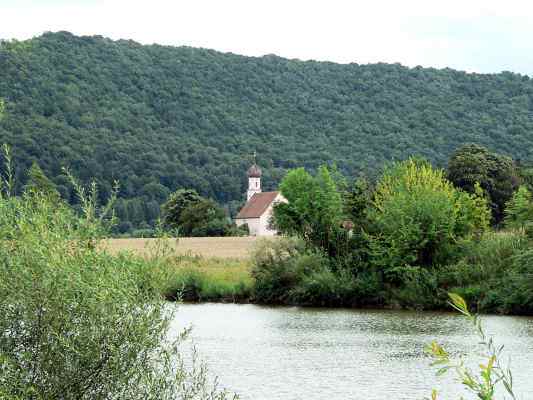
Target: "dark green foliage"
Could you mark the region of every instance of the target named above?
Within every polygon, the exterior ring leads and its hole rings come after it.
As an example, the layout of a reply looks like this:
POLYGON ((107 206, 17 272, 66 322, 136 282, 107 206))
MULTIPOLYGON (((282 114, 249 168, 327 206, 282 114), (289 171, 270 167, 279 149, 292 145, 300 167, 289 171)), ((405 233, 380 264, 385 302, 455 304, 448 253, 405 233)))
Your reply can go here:
POLYGON ((201 197, 195 190, 189 189, 180 189, 170 195, 168 199, 162 206, 162 217, 163 227, 168 230, 177 232, 181 236, 205 237, 208 236, 240 236, 248 234, 247 227, 237 228, 226 215, 226 211, 212 200, 201 197))
POLYGON ((184 236, 225 236, 227 232, 226 228, 230 224, 223 209, 211 200, 203 199, 198 202, 190 204, 182 212, 179 219, 179 224, 180 234, 184 236))
POLYGON ((190 206, 199 203, 204 199, 194 190, 190 189, 179 189, 170 195, 167 201, 161 206, 162 224, 167 229, 179 229, 180 225, 182 222, 182 212, 190 206))
POLYGON ((368 211, 368 207, 371 201, 373 191, 367 179, 357 179, 351 188, 343 192, 343 199, 344 213, 347 219, 352 223, 354 227, 367 226, 368 211))
POLYGON ((117 179, 121 185, 122 212, 116 214, 137 229, 142 223, 155 224, 154 207, 138 206, 151 201, 161 204, 163 198, 160 185, 171 192, 179 188, 194 188, 201 195, 223 204, 242 200, 246 187, 247 154, 255 148, 259 153, 265 189, 273 189, 288 169, 301 166, 313 171, 326 162, 335 161, 346 176, 357 176, 362 172, 375 177, 385 161, 404 159, 413 154, 423 156, 442 167, 453 150, 466 142, 474 142, 516 158, 527 159, 533 145, 532 82, 528 77, 510 73, 488 75, 472 74, 446 69, 407 68, 397 64, 345 65, 323 62, 288 60, 273 56, 255 58, 185 47, 143 46, 132 41, 113 41, 100 37, 77 37, 63 31, 21 42, 3 42, 0 46, 0 95, 5 101, 5 114, 0 126, 0 141, 12 144, 19 169, 19 192, 25 183, 23 174, 36 159, 67 201, 76 202, 63 181, 61 166, 69 166, 74 174, 85 181, 96 178, 104 199, 117 179))
POLYGON ((448 179, 453 182, 455 186, 460 188, 470 193, 474 193, 476 182, 487 193, 492 214, 494 224, 500 223, 504 216, 504 211, 505 205, 519 185, 519 175, 512 159, 500 154, 492 153, 486 148, 482 146, 474 144, 467 144, 458 149, 449 160, 448 167, 448 179))
POLYGON ((529 240, 523 233, 515 232, 489 232, 479 241, 462 243, 462 251, 457 255, 461 258, 457 263, 446 266, 438 272, 439 285, 443 290, 455 292, 462 295, 473 308, 485 312, 499 312, 506 313, 510 312, 533 313, 533 303, 525 304, 516 304, 516 298, 521 295, 512 293, 519 287, 518 282, 523 282, 521 289, 523 294, 528 295, 526 289, 528 280, 527 267, 522 268, 522 254, 527 253, 531 244, 529 240))
POLYGON ((252 276, 255 282, 254 289, 254 297, 258 302, 267 303, 290 303, 291 298, 290 294, 290 290, 295 287, 301 278, 301 271, 298 269, 302 267, 297 261, 305 252, 305 244, 298 240, 288 238, 271 242, 265 241, 259 244, 254 253, 253 260, 252 276))
POLYGON ((309 248, 306 244, 299 239, 291 238, 281 238, 274 241, 264 241, 256 249, 252 258, 253 262, 252 275, 254 279, 254 300, 261 303, 288 304, 331 306, 354 306, 382 304, 381 293, 381 282, 378 274, 370 271, 363 272, 354 277, 350 271, 331 268, 336 265, 320 252, 309 248))

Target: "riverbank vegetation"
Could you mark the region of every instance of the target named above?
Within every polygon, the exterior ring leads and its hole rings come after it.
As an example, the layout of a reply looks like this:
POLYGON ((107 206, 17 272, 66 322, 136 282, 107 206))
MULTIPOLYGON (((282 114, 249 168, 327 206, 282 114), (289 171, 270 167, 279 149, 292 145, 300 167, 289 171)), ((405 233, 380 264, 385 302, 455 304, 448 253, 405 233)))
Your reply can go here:
POLYGON ((97 207, 95 187, 88 191, 73 183, 82 206, 79 214, 37 185, 30 185, 20 197, 13 196, 12 168, 8 162, 7 178, 3 181, 0 196, 0 355, 0 399, 201 399, 222 400, 230 396, 208 381, 205 367, 193 353, 192 361, 185 361, 183 343, 187 332, 171 334, 169 328, 175 314, 161 296, 164 278, 161 272, 164 258, 155 256, 150 260, 126 254, 113 255, 96 245, 111 221, 107 212, 111 206, 97 207))
POLYGON ((250 261, 237 259, 206 258, 191 256, 182 256, 178 257, 172 257, 164 264, 162 273, 165 278, 162 288, 162 293, 168 300, 199 301, 245 302, 251 301, 253 292, 253 281, 250 271, 250 261))
POLYGON ((533 253, 531 249, 531 220, 533 205, 526 179, 522 179, 512 160, 472 145, 458 150, 450 162, 453 170, 445 171, 434 167, 427 161, 414 158, 391 164, 373 185, 362 178, 351 184, 334 169, 321 167, 314 176, 302 169, 290 170, 279 187, 289 202, 276 205, 273 222, 282 233, 291 237, 258 249, 254 258, 252 273, 255 280, 254 299, 259 302, 285 304, 432 309, 446 308, 447 293, 452 291, 464 297, 472 309, 483 312, 533 314, 533 253), (482 157, 489 160, 489 168, 480 164, 482 157))
POLYGON ((501 155, 493 154, 478 146, 468 145, 458 150, 452 157, 449 170, 436 169, 428 161, 415 158, 390 164, 376 182, 358 178, 351 183, 334 168, 322 166, 314 176, 301 168, 289 171, 279 187, 288 202, 275 206, 273 223, 283 235, 273 240, 258 240, 249 261, 177 256, 168 262, 168 274, 164 294, 168 299, 180 298, 193 301, 228 301, 294 305, 426 309, 447 309, 447 292, 452 291, 462 296, 473 310, 480 312, 519 314, 533 314, 533 254, 532 250, 533 200, 528 169, 501 155))

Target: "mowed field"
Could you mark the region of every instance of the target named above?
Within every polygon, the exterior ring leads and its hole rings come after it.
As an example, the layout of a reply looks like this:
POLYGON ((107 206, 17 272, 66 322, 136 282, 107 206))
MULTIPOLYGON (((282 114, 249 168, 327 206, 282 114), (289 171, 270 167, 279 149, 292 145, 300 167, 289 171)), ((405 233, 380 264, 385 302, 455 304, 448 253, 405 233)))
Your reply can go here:
MULTIPOLYGON (((257 240, 265 240, 249 236, 251 237, 208 237, 168 239, 168 245, 175 249, 176 255, 200 256, 206 258, 238 259, 242 260, 249 259, 252 251, 257 240)), ((140 255, 147 254, 157 239, 129 238, 125 239, 109 239, 104 242, 103 246, 112 252, 128 251, 132 251, 140 255)))

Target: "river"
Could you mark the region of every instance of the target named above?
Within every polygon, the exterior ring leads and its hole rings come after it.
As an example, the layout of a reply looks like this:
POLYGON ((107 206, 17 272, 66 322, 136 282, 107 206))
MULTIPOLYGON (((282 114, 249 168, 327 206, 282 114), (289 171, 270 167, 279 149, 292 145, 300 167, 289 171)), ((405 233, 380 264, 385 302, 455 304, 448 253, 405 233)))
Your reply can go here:
MULTIPOLYGON (((206 360, 212 373, 217 376, 221 385, 237 393, 244 400, 312 400, 317 399, 408 400, 429 398, 432 387, 440 391, 439 399, 457 399, 463 394, 466 400, 474 397, 467 396, 452 374, 437 378, 423 351, 424 346, 434 339, 445 346, 456 356, 465 355, 477 366, 479 350, 474 332, 464 318, 453 313, 416 312, 380 310, 317 309, 293 307, 266 307, 254 305, 222 304, 179 304, 173 329, 177 330, 185 326, 193 326, 191 336, 202 358, 206 360)), ((533 400, 533 318, 500 316, 483 316, 487 332, 494 335, 496 343, 505 345, 505 359, 510 356, 516 392, 522 400, 533 400)))

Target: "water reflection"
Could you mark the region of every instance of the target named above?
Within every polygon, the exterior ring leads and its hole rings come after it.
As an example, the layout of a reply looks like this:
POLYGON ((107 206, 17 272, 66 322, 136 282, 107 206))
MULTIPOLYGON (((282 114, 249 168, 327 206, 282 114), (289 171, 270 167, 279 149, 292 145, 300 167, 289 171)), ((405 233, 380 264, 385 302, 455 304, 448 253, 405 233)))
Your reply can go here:
MULTIPOLYGON (((239 393, 242 399, 331 399, 421 399, 427 396, 433 388, 442 389, 443 398, 458 398, 462 388, 450 377, 435 378, 434 371, 428 368, 429 361, 423 353, 423 347, 434 339, 445 345, 457 355, 470 353, 476 348, 477 339, 464 319, 452 313, 423 313, 381 310, 304 309, 293 307, 274 308, 248 305, 218 304, 180 305, 175 324, 175 329, 192 323, 194 340, 202 356, 207 359, 211 369, 225 386, 239 393)), ((521 399, 533 398, 533 331, 533 318, 486 316, 485 320, 488 331, 496 336, 497 342, 506 345, 506 353, 511 355, 515 381, 521 399)))

